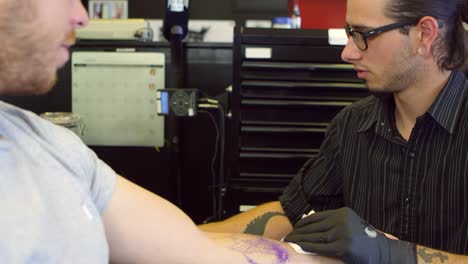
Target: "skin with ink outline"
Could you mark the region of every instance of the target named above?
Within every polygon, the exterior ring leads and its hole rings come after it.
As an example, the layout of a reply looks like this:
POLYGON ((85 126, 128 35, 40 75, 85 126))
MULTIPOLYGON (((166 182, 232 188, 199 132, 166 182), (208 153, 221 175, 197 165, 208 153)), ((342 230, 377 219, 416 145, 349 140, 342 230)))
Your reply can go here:
POLYGON ((258 237, 254 239, 249 239, 240 241, 240 240, 234 242, 234 245, 230 246, 230 248, 236 251, 244 253, 243 254, 250 263, 255 264, 257 263, 251 258, 255 257, 252 255, 259 252, 262 254, 267 255, 274 257, 271 263, 274 264, 283 264, 287 263, 290 258, 289 254, 286 249, 281 247, 274 242, 261 237, 258 237))
POLYGON ((249 263, 250 264, 256 264, 258 263, 252 260, 252 259, 247 256, 244 255, 247 260, 249 263))
POLYGON ((265 231, 266 226, 270 219, 276 216, 285 216, 285 214, 284 213, 276 212, 268 212, 254 219, 248 224, 247 224, 246 228, 243 233, 248 234, 259 235, 263 235, 265 231))
POLYGON ((280 263, 286 263, 289 258, 289 255, 285 249, 281 247, 276 244, 269 242, 269 243, 276 254, 277 258, 282 262, 280 263))

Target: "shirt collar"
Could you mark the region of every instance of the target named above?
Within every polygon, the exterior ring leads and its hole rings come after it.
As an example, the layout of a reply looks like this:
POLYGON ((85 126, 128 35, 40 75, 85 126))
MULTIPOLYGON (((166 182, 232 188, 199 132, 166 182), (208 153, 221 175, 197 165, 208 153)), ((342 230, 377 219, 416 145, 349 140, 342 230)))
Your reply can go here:
POLYGON ((374 126, 374 124, 378 123, 378 126, 375 127, 376 131, 381 127, 387 127, 389 123, 390 119, 388 115, 391 111, 387 109, 393 105, 393 96, 390 95, 386 96, 374 96, 374 104, 372 108, 369 113, 369 117, 366 119, 358 130, 358 132, 363 132, 369 129, 374 126))
POLYGON ((441 91, 434 102, 428 110, 428 114, 441 126, 451 134, 454 132, 458 117, 460 114, 463 104, 468 86, 468 83, 464 75, 461 71, 456 71, 454 70, 451 75, 446 85, 441 91))
MULTIPOLYGON (((468 82, 463 73, 459 71, 453 71, 447 83, 427 112, 434 120, 451 134, 454 132, 457 119, 462 109, 463 104, 468 88, 468 82)), ((370 116, 362 125, 357 132, 363 132, 371 128, 376 122, 381 126, 387 127, 390 125, 391 119, 389 115, 394 108, 393 96, 388 96, 388 98, 376 98, 375 103, 370 116)), ((380 126, 376 126, 376 133, 379 127, 380 126)))

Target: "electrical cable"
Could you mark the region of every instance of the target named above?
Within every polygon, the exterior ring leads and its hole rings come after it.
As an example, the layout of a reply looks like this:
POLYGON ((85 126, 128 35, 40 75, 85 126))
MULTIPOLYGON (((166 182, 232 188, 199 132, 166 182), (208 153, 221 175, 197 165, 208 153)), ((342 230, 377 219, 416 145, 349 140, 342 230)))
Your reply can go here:
POLYGON ((211 108, 214 109, 218 109, 219 107, 219 106, 214 104, 210 104, 206 103, 207 104, 198 104, 198 108, 205 109, 211 108))
POLYGON ((223 209, 223 201, 226 190, 224 179, 224 165, 225 159, 224 161, 225 143, 225 113, 224 108, 220 104, 218 109, 220 113, 220 140, 219 138, 220 143, 219 172, 220 172, 219 177, 220 181, 219 182, 218 205, 218 215, 217 213, 218 221, 222 219, 224 214, 223 209))
POLYGON ((199 98, 199 100, 197 101, 202 102, 215 105, 217 108, 219 104, 220 104, 218 100, 216 100, 208 98, 199 98))
MULTIPOLYGON (((218 100, 206 97, 198 97, 196 104, 196 109, 201 113, 207 113, 209 116, 215 128, 216 135, 213 155, 210 166, 212 182, 210 188, 212 192, 211 196, 213 207, 212 215, 202 222, 207 223, 213 221, 213 220, 218 221, 222 219, 224 214, 223 205, 226 189, 224 176, 225 172, 224 165, 225 160, 224 156, 225 144, 225 118, 224 101, 222 102, 218 100), (218 122, 210 109, 217 109, 219 113, 219 117, 218 122), (216 162, 218 161, 218 167, 219 171, 216 174, 216 162)), ((178 155, 178 141, 173 140, 171 149, 172 165, 180 163, 178 155)), ((171 166, 175 171, 177 182, 177 186, 181 185, 180 173, 177 169, 177 167, 171 166)), ((181 206, 181 191, 178 187, 177 194, 178 205, 181 206)), ((171 132, 177 131, 177 125, 175 122, 172 127, 173 131, 171 132)), ((174 52, 176 45, 172 45, 174 52)))
POLYGON ((213 109, 214 108, 218 109, 219 113, 219 127, 217 126, 214 118, 210 112, 206 111, 210 116, 215 124, 217 136, 215 145, 216 151, 215 153, 217 157, 217 151, 219 147, 219 164, 218 181, 216 180, 216 176, 214 172, 214 162, 216 161, 216 157, 213 158, 212 163, 213 186, 216 191, 214 192, 218 201, 213 203, 215 212, 214 216, 217 221, 221 220, 223 216, 223 202, 225 190, 224 175, 224 158, 225 136, 225 112, 223 106, 216 100, 211 99, 207 98, 203 98, 199 101, 217 102, 217 104, 199 104, 198 107, 207 109, 209 108, 213 109))
POLYGON ((217 190, 218 181, 217 181, 215 169, 215 165, 218 154, 219 132, 219 128, 217 123, 212 113, 206 110, 201 110, 198 112, 208 114, 215 128, 216 133, 215 144, 214 152, 213 157, 211 161, 211 165, 212 183, 211 189, 213 209, 213 214, 205 220, 204 219, 203 223, 207 223, 216 218, 218 205, 217 190))

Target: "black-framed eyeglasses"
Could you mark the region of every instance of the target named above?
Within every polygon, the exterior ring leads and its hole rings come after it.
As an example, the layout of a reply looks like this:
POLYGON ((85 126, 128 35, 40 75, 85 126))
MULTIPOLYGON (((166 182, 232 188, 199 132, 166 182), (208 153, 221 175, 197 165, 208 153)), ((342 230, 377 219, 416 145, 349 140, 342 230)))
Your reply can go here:
POLYGON ((420 19, 414 19, 406 20, 390 24, 380 27, 375 28, 364 32, 362 31, 353 30, 349 24, 345 25, 345 30, 348 38, 351 36, 357 47, 362 51, 368 50, 368 39, 376 36, 382 33, 396 29, 406 27, 404 26, 414 25, 418 23, 420 19))

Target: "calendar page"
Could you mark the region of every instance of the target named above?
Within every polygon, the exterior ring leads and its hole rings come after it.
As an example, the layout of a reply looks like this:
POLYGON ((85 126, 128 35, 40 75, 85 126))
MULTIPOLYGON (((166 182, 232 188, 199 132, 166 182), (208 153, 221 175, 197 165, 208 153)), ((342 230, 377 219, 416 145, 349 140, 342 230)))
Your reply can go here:
POLYGON ((80 116, 83 123, 82 138, 87 145, 104 146, 164 146, 164 118, 156 114, 156 90, 164 88, 165 66, 165 58, 163 53, 147 52, 78 52, 72 52, 72 111, 80 116))

